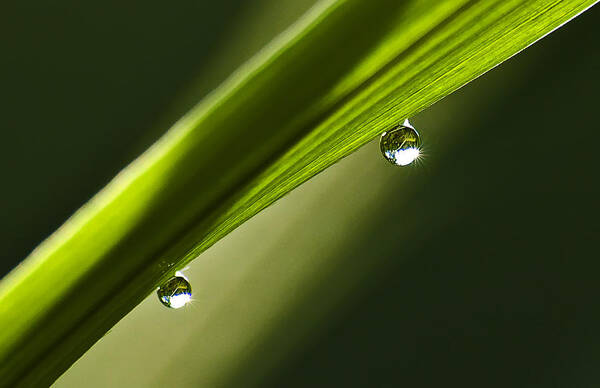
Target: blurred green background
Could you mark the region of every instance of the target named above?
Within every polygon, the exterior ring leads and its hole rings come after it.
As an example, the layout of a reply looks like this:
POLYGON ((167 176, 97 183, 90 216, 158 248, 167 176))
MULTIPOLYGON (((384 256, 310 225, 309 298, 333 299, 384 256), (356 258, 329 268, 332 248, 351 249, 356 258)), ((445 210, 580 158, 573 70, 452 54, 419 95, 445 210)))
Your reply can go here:
MULTIPOLYGON (((291 193, 212 247, 185 270, 194 288, 194 303, 181 311, 167 310, 151 294, 56 382, 56 387, 193 387, 376 387, 399 386, 426 387, 454 385, 470 387, 597 387, 600 383, 600 328, 598 265, 600 133, 596 115, 600 85, 600 11, 597 7, 411 120, 423 136, 425 157, 411 168, 393 168, 381 158, 376 140, 291 193)), ((122 168, 157 138, 173 121, 311 5, 312 1, 262 1, 82 3, 63 0, 49 4, 34 2, 4 4, 0 13, 2 166, 3 171, 1 235, 3 273, 9 270, 122 168)))

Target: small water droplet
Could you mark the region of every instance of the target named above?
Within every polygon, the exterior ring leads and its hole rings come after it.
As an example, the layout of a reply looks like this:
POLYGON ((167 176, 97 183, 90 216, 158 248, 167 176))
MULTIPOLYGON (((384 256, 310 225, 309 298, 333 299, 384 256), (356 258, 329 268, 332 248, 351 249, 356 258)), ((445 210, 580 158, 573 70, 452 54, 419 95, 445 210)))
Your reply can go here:
POLYGON ((191 301, 192 290, 190 284, 186 278, 178 274, 167 281, 157 290, 158 297, 162 304, 168 307, 177 309, 182 307, 191 301))
POLYGON ((411 163, 419 157, 420 153, 420 148, 421 142, 419 134, 407 119, 403 124, 389 131, 383 133, 380 140, 380 148, 383 155, 390 163, 401 166, 405 166, 411 163))

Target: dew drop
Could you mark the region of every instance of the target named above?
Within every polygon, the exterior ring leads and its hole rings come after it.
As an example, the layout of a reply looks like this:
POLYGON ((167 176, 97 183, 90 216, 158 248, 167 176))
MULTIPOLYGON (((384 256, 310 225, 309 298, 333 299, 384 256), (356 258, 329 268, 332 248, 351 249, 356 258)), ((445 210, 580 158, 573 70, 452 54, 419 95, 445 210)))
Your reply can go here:
POLYGON ((173 277, 160 286, 157 292, 158 297, 161 303, 167 307, 177 309, 182 307, 191 301, 192 290, 190 284, 185 277, 178 275, 173 277))
POLYGON ((419 157, 420 153, 420 148, 421 142, 419 134, 407 119, 403 124, 389 131, 383 133, 380 140, 380 148, 383 155, 390 163, 401 166, 405 166, 411 163, 419 157))

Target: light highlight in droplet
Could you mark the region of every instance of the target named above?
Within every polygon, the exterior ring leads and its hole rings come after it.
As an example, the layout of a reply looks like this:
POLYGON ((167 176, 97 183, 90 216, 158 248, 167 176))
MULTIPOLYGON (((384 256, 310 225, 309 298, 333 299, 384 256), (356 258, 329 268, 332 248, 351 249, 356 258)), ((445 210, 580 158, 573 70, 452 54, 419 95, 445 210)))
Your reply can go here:
POLYGON ((191 301, 192 291, 190 284, 185 277, 178 275, 173 277, 160 286, 157 291, 157 295, 161 303, 167 307, 177 309, 183 307, 191 301))
POLYGON ((383 155, 390 163, 401 166, 405 166, 412 163, 419 158, 421 142, 420 137, 418 133, 407 119, 403 124, 389 131, 383 133, 380 140, 380 148, 383 155))

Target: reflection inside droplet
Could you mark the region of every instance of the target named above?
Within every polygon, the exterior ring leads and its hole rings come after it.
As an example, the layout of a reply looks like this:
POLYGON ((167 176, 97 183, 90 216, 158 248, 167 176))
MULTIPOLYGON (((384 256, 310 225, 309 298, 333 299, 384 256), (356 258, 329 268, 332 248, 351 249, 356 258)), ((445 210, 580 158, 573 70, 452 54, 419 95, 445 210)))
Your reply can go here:
POLYGON ((386 160, 396 165, 403 166, 410 164, 420 156, 420 148, 421 142, 419 134, 407 119, 403 124, 387 132, 384 132, 380 140, 380 148, 382 153, 386 160))
POLYGON ((181 308, 191 301, 192 290, 190 284, 184 276, 178 274, 170 279, 162 285, 160 287, 157 291, 157 295, 162 304, 168 307, 176 309, 181 308))

